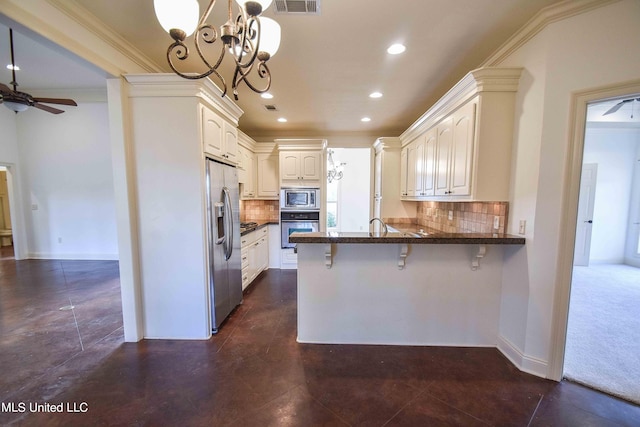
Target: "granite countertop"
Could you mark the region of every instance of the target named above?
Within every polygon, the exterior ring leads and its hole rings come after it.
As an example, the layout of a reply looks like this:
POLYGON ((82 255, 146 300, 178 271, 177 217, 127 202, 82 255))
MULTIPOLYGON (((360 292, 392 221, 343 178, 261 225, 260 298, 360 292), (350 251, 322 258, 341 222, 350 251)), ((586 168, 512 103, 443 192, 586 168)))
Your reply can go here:
POLYGON ((248 222, 252 222, 256 224, 256 225, 248 227, 240 227, 240 232, 241 236, 245 235, 251 232, 262 228, 270 224, 274 224, 276 225, 280 223, 276 220, 266 220, 262 219, 264 220, 258 220, 246 221, 248 222))
POLYGON ((412 224, 391 224, 387 233, 352 232, 326 232, 304 233, 292 233, 288 240, 293 243, 328 243, 397 244, 494 244, 525 245, 525 237, 507 234, 477 233, 447 233, 412 224))

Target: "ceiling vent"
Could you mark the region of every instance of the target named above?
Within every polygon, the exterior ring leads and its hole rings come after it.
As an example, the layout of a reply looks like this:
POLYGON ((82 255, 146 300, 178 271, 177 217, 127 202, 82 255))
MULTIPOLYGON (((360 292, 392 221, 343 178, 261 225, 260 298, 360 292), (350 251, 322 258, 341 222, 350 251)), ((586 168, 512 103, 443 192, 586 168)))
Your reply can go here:
POLYGON ((265 109, 269 111, 275 111, 277 110, 276 106, 271 104, 266 104, 268 105, 264 105, 265 109))
POLYGON ((275 0, 276 14, 295 14, 320 15, 320 0, 275 0))

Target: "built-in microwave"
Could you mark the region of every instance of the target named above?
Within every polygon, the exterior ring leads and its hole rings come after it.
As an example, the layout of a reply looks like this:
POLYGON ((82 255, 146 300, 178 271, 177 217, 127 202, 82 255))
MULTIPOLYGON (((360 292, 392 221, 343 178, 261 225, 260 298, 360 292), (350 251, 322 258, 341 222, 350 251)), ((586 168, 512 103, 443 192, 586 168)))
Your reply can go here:
POLYGON ((281 188, 280 195, 280 210, 320 210, 320 192, 319 188, 304 188, 298 187, 296 188, 281 188))

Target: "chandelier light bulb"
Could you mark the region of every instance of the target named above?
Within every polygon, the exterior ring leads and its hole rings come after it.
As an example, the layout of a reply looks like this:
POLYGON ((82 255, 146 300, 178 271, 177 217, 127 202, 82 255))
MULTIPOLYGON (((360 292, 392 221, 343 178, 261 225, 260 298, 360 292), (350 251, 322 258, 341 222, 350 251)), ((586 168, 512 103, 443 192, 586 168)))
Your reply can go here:
POLYGON ((196 29, 199 19, 199 5, 197 0, 154 0, 154 8, 158 21, 165 31, 169 33, 173 29, 179 29, 185 32, 187 37, 191 35, 196 29))
POLYGON ((268 8, 271 4, 273 0, 236 0, 239 6, 246 10, 248 14, 255 16, 259 15, 268 8), (256 3, 260 5, 257 7, 256 3))
POLYGON ((259 51, 268 53, 272 58, 279 49, 281 37, 281 27, 277 22, 269 18, 264 17, 260 18, 261 31, 259 51))

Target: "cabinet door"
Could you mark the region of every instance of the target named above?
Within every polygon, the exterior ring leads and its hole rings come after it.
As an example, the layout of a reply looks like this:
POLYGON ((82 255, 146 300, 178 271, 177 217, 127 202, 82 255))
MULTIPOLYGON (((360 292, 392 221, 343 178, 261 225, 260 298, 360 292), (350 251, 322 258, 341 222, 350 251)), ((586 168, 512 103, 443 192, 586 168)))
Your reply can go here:
POLYGON ((436 155, 435 170, 435 195, 437 196, 449 194, 449 185, 448 181, 449 169, 449 160, 451 155, 452 143, 452 119, 448 118, 439 125, 437 127, 436 155))
POLYGON ((224 142, 223 133, 224 120, 209 109, 205 107, 202 107, 202 133, 204 149, 205 152, 213 156, 220 157, 224 154, 223 149, 224 142))
POLYGON ((432 129, 426 134, 424 143, 425 149, 424 148, 423 169, 423 196, 435 196, 435 176, 436 154, 437 129, 432 129))
POLYGON ((281 180, 297 180, 301 177, 300 170, 300 155, 296 152, 282 152, 280 155, 280 162, 281 180))
POLYGON ((258 253, 257 242, 253 242, 248 249, 248 258, 249 264, 248 268, 249 284, 253 281, 259 272, 258 267, 258 253))
POLYGON ((407 154, 407 179, 406 190, 407 196, 412 197, 416 196, 416 171, 417 173, 416 164, 416 142, 409 143, 407 154))
POLYGON ((415 171, 414 176, 415 182, 413 185, 415 196, 425 196, 424 187, 424 169, 425 147, 425 138, 422 136, 416 140, 415 147, 415 158, 413 159, 414 163, 413 163, 415 171))
POLYGON ((257 249, 258 257, 258 271, 260 272, 268 268, 269 263, 268 244, 268 239, 266 236, 261 238, 258 242, 258 251, 257 249))
POLYGON ((257 196, 263 198, 278 199, 279 195, 278 164, 278 156, 266 153, 258 153, 257 156, 257 196))
POLYGON ((306 180, 320 180, 321 174, 321 160, 320 162, 321 153, 317 152, 303 152, 299 154, 300 160, 300 173, 301 179, 306 180))
POLYGON ((400 196, 404 197, 408 196, 408 190, 407 186, 408 178, 408 157, 409 147, 405 146, 401 151, 400 160, 401 164, 400 165, 400 192, 401 192, 400 196))
POLYGON ((242 150, 242 162, 244 169, 242 174, 243 176, 242 199, 250 199, 256 197, 256 171, 255 173, 256 165, 254 153, 248 150, 242 150))
POLYGON ((224 157, 233 163, 238 163, 238 132, 236 127, 228 123, 224 122, 224 144, 223 148, 224 150, 223 157, 224 157))
POLYGON ((475 131, 475 103, 470 103, 453 114, 453 133, 452 148, 450 164, 449 190, 451 195, 469 195, 471 191, 472 162, 475 131))

